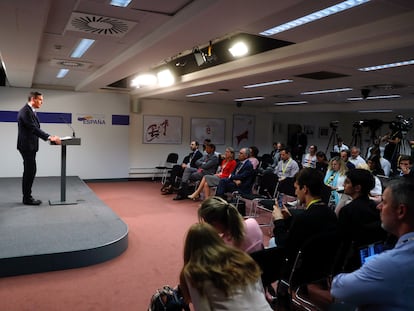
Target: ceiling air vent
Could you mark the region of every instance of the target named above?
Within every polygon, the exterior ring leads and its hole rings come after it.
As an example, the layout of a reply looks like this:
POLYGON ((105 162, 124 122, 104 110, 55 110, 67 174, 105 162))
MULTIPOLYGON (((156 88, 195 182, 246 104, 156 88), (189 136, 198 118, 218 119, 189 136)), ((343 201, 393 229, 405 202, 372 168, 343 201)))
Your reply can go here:
POLYGON ((115 37, 122 37, 131 29, 137 24, 134 22, 127 21, 114 18, 101 16, 82 13, 73 12, 66 27, 66 30, 81 32, 92 34, 115 37))
POLYGON ((92 65, 92 63, 86 62, 77 61, 58 59, 52 59, 51 61, 50 59, 50 64, 55 67, 71 69, 78 70, 85 70, 89 69, 92 65))

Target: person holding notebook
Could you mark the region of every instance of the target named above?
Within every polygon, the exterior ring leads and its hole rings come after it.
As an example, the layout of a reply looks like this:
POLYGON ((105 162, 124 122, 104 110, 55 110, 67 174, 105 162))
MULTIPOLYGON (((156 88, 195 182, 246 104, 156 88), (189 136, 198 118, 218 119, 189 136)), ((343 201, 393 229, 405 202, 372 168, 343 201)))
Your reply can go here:
POLYGON ((357 270, 351 273, 342 273, 335 276, 332 283, 331 294, 336 300, 357 306, 359 310, 374 311, 414 310, 414 300, 412 295, 414 288, 414 183, 404 178, 400 178, 390 181, 383 193, 383 201, 378 205, 382 226, 385 230, 398 238, 397 242, 394 248, 383 252, 375 256, 364 264, 357 270))

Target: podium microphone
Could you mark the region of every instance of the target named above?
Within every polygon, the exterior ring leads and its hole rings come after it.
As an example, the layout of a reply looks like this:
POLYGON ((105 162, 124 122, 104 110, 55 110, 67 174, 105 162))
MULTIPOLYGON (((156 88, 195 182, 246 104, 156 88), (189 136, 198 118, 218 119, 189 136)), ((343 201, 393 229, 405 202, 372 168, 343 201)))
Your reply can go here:
POLYGON ((64 121, 64 122, 72 131, 72 137, 76 137, 75 135, 75 131, 69 122, 66 122, 68 121, 64 118, 62 117, 58 117, 63 121, 64 121))

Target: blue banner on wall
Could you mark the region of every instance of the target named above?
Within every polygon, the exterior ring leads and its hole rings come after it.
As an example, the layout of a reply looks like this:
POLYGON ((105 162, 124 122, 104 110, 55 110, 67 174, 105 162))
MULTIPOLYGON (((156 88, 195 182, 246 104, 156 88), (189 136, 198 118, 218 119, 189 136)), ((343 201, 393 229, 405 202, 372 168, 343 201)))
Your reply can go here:
POLYGON ((129 125, 129 115, 112 115, 112 125, 129 125))
MULTIPOLYGON (((72 114, 70 113, 57 113, 41 112, 37 112, 37 115, 41 123, 57 123, 59 124, 64 123, 71 124, 72 122, 72 114)), ((17 118, 18 112, 16 111, 0 111, 0 122, 17 122, 17 118)))
POLYGON ((18 112, 16 111, 0 111, 0 122, 17 122, 17 116, 18 112))

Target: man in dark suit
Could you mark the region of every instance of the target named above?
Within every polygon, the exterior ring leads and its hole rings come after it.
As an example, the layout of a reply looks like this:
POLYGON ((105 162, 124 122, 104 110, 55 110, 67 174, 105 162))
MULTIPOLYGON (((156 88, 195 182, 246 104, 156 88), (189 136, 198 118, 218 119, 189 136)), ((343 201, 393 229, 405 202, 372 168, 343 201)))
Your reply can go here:
POLYGON ((22 182, 23 204, 28 205, 40 205, 42 201, 32 198, 32 187, 36 172, 36 154, 39 148, 39 137, 45 141, 48 140, 57 144, 61 143, 59 136, 52 136, 40 129, 40 125, 39 120, 36 114, 36 109, 40 108, 43 102, 43 95, 38 92, 31 92, 28 98, 28 103, 18 112, 18 133, 17 148, 22 156, 24 169, 22 182))
POLYGON ((239 152, 239 157, 238 155, 239 162, 234 170, 228 178, 221 179, 217 187, 216 196, 223 197, 227 192, 231 192, 238 191, 243 194, 250 194, 252 189, 252 184, 254 180, 254 172, 253 167, 251 163, 248 158, 250 157, 250 152, 249 148, 242 148, 239 152))
POLYGON ((191 168, 196 168, 196 162, 204 155, 199 149, 199 143, 196 141, 191 141, 190 146, 191 151, 188 156, 185 157, 181 165, 174 165, 171 171, 169 181, 165 183, 161 190, 162 194, 173 194, 175 185, 178 189, 179 183, 176 185, 176 181, 177 177, 182 177, 185 169, 188 167, 191 168))
POLYGON ((266 286, 283 276, 285 272, 290 271, 291 266, 299 250, 308 239, 323 233, 329 233, 336 234, 337 230, 337 218, 334 212, 323 202, 321 198, 323 186, 323 173, 312 168, 304 168, 296 175, 294 185, 295 189, 295 193, 299 201, 305 204, 305 209, 290 210, 285 207, 280 208, 275 205, 272 215, 274 222, 274 239, 277 247, 270 247, 263 251, 256 253, 253 257, 257 261, 263 272, 262 279, 266 286))

